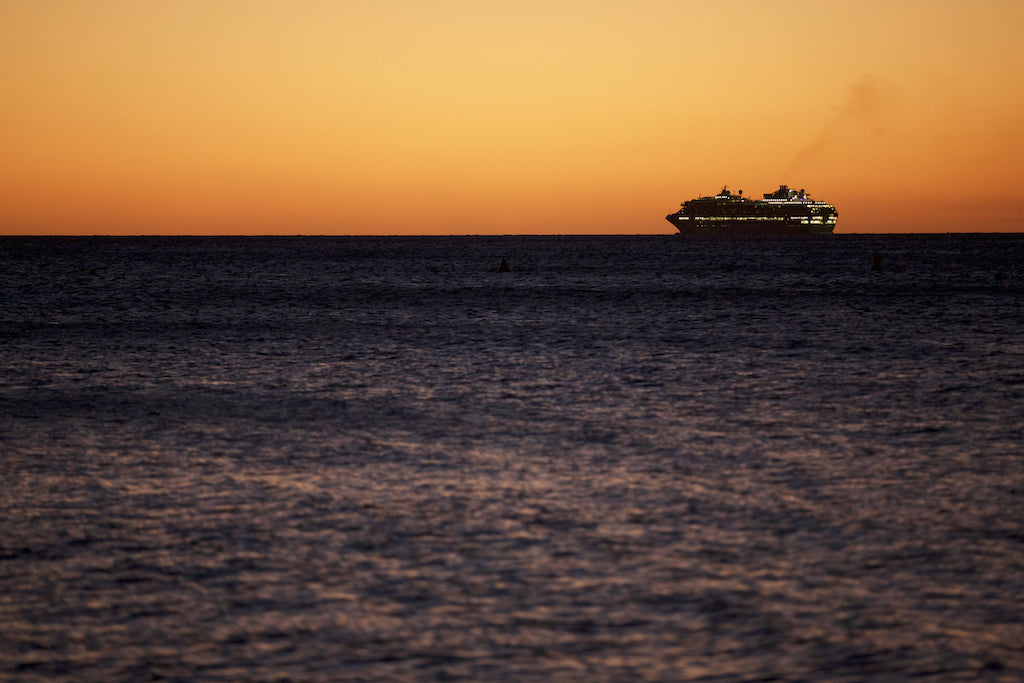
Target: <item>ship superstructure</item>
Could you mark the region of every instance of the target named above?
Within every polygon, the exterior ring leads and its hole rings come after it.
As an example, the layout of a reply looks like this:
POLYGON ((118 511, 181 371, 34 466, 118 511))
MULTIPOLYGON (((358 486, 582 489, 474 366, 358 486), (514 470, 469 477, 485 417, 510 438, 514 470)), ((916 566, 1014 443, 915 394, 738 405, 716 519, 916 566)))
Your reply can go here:
POLYGON ((684 202, 680 210, 666 217, 683 235, 764 235, 825 234, 832 233, 837 222, 838 214, 834 206, 826 202, 811 200, 803 189, 796 191, 782 184, 777 191, 763 194, 763 199, 753 200, 743 197, 742 190, 736 195, 725 188, 713 197, 701 197, 684 202))

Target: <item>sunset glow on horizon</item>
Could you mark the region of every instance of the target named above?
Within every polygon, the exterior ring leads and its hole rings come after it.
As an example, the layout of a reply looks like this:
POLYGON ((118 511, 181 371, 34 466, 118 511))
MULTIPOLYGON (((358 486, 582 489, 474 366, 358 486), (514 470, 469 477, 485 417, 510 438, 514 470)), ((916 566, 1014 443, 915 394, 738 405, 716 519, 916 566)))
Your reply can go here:
POLYGON ((840 2, 818 1, 702 3, 659 0, 486 3, 467 0, 127 1, 12 0, 0 6, 5 38, 0 48, 0 234, 523 234, 672 233, 664 217, 687 199, 729 187, 755 198, 786 183, 838 208, 838 232, 984 232, 1024 230, 1024 51, 1018 47, 1024 4, 1015 0, 840 2))

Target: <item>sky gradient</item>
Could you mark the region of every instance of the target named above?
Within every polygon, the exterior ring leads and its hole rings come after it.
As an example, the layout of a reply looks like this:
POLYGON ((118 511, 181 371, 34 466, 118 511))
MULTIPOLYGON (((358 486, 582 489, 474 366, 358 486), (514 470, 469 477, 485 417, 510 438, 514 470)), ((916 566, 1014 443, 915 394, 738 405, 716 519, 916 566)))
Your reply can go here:
POLYGON ((838 232, 1024 231, 1024 52, 1020 42, 1024 5, 1020 0, 744 1, 721 3, 651 0, 470 1, 364 0, 7 0, 0 5, 0 234, 403 234, 672 233, 664 218, 684 200, 728 187, 757 197, 785 183, 838 206, 838 232))

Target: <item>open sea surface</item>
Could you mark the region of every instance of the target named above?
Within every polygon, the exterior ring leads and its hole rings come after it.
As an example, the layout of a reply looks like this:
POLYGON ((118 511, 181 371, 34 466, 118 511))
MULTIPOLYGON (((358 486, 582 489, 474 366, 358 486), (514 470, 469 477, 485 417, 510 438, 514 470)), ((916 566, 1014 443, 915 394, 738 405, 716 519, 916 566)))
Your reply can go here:
POLYGON ((847 235, 775 240, 686 240, 676 236, 371 238, 3 238, 0 245, 0 679, 7 681, 1019 681, 1024 679, 1024 234, 1007 235, 847 235), (503 257, 512 272, 494 272, 503 257))

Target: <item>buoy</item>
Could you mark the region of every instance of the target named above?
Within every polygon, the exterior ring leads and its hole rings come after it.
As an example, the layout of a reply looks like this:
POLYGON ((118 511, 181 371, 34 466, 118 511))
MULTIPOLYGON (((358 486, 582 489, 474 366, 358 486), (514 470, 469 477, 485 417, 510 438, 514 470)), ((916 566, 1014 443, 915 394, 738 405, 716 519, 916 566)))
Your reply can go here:
POLYGON ((500 264, 497 269, 497 272, 501 273, 502 272, 510 272, 510 268, 505 258, 502 258, 500 264))
POLYGON ((882 256, 879 252, 872 253, 872 260, 871 271, 882 271, 882 256))

